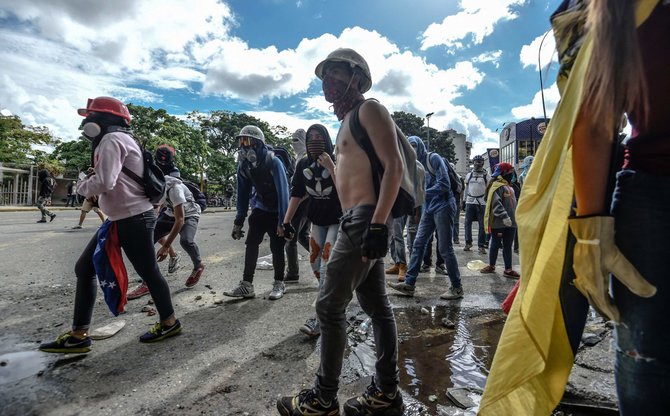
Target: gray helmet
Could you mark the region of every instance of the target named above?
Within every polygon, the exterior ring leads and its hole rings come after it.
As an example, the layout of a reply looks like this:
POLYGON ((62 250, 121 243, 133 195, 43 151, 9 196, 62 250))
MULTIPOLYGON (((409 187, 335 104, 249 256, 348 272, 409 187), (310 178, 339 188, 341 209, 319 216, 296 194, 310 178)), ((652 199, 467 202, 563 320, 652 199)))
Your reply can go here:
POLYGON ((244 136, 253 138, 259 140, 265 144, 265 139, 264 134, 260 128, 256 126, 252 125, 247 125, 241 129, 240 133, 235 137, 239 138, 244 136))
POLYGON ((476 161, 480 161, 483 162, 484 160, 483 156, 481 155, 475 155, 472 160, 474 161, 472 162, 476 161))
POLYGON ((349 64, 352 69, 358 68, 364 77, 359 84, 359 89, 361 93, 364 93, 371 88, 372 83, 370 71, 367 63, 362 56, 352 49, 348 48, 340 48, 330 53, 325 60, 321 61, 317 66, 315 70, 315 74, 319 79, 323 79, 323 73, 324 67, 327 62, 344 62, 349 64))

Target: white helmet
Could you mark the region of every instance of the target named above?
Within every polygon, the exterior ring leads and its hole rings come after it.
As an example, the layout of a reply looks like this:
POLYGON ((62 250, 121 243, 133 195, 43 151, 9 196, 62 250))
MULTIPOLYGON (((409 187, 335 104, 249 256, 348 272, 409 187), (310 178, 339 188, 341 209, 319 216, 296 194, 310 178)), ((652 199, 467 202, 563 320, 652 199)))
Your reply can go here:
POLYGON ((265 139, 264 134, 260 128, 256 126, 252 125, 248 125, 243 127, 240 132, 237 136, 238 139, 244 136, 253 138, 259 140, 265 144, 265 139))
POLYGON ((326 59, 318 64, 315 70, 315 74, 319 79, 323 79, 323 71, 324 67, 327 62, 343 62, 348 63, 352 69, 359 68, 363 76, 359 84, 359 89, 361 93, 364 93, 370 89, 372 84, 370 71, 367 63, 362 56, 352 49, 348 48, 339 48, 329 54, 326 59))

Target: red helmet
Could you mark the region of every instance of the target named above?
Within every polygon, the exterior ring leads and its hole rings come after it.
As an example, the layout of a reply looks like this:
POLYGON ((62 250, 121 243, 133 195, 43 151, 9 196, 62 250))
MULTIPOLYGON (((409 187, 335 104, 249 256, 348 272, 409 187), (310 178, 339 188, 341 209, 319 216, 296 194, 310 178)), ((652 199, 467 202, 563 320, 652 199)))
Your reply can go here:
POLYGON ((85 117, 89 115, 89 113, 94 112, 109 113, 120 117, 126 120, 129 125, 132 118, 126 105, 114 98, 102 96, 92 99, 89 98, 86 107, 78 109, 78 114, 85 117))

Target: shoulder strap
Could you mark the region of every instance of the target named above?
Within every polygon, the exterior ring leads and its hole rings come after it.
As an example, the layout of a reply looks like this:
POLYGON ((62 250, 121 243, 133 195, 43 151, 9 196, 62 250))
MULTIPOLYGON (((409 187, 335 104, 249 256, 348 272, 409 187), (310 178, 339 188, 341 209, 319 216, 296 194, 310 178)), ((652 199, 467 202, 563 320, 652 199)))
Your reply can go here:
POLYGON ((125 166, 122 166, 122 171, 142 186, 144 186, 144 180, 138 175, 125 166))
POLYGON ((383 173, 383 168, 375 152, 369 137, 360 122, 359 115, 359 109, 367 100, 375 100, 371 98, 360 102, 352 108, 349 123, 349 128, 352 135, 357 144, 363 149, 368 157, 371 166, 373 183, 375 191, 378 197, 380 186, 380 177, 383 173), (375 174, 376 171, 380 174, 375 174))

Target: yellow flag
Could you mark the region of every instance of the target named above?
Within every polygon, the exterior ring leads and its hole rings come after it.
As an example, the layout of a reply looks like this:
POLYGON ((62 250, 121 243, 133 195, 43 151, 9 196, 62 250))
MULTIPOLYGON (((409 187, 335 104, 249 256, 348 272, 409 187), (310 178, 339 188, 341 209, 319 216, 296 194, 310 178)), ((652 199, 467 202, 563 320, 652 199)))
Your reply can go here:
MULTIPOLYGON (((574 354, 569 340, 559 293, 564 264, 568 231, 567 218, 570 214, 574 189, 572 165, 572 131, 580 108, 586 71, 593 45, 588 32, 578 42, 581 46, 576 56, 568 57, 569 71, 559 73, 560 100, 527 176, 516 213, 519 230, 520 259, 523 275, 517 295, 502 333, 493 362, 478 414, 485 416, 524 415, 550 415, 561 399, 574 361, 574 354)), ((639 0, 636 5, 636 19, 639 26, 649 15, 659 0, 639 0)), ((566 50, 557 37, 557 47, 566 50)))

